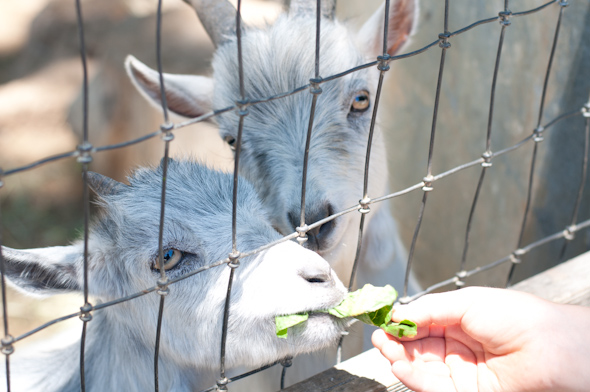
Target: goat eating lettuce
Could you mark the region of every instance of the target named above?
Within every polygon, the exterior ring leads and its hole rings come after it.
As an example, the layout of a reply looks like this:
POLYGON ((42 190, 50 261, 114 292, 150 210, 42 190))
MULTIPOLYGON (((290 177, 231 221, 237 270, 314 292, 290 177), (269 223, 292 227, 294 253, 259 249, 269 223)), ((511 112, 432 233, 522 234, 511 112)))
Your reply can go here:
MULTIPOLYGON (((341 303, 334 307, 326 310, 314 311, 311 313, 327 313, 338 318, 346 318, 353 317, 367 324, 376 326, 381 328, 391 335, 400 337, 407 336, 411 337, 416 335, 417 331, 416 324, 408 320, 403 320, 397 323, 391 321, 393 303, 397 297, 397 291, 391 286, 375 287, 367 283, 363 288, 349 293, 341 303)), ((275 317, 276 333, 279 338, 287 338, 289 328, 303 323, 309 318, 309 313, 302 313, 275 317)))

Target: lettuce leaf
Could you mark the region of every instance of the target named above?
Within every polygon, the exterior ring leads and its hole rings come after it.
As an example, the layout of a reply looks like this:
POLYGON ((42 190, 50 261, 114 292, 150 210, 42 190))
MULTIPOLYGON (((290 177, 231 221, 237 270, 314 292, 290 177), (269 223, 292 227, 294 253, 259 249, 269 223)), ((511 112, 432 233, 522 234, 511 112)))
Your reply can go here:
MULTIPOLYGON (((315 311, 311 313, 327 313, 339 318, 347 318, 354 317, 364 323, 382 328, 389 334, 400 337, 405 336, 415 336, 417 332, 416 324, 408 320, 404 320, 398 323, 391 322, 392 306, 397 296, 397 291, 391 286, 375 287, 367 283, 363 288, 347 294, 344 300, 338 305, 332 308, 325 310, 315 311)), ((309 313, 302 313, 293 315, 279 316, 275 317, 276 331, 278 338, 287 338, 288 334, 288 328, 304 323, 309 318, 309 313)))
POLYGON ((381 287, 375 287, 367 283, 363 288, 349 293, 341 303, 335 307, 327 310, 328 313, 339 318, 362 316, 370 312, 375 312, 385 307, 389 306, 389 310, 397 297, 397 292, 392 286, 388 285, 381 287))
POLYGON ((275 319, 276 329, 276 333, 279 338, 287 338, 288 332, 288 328, 292 327, 292 326, 300 324, 308 320, 309 315, 307 312, 302 314, 297 314, 282 316, 276 316, 275 319))

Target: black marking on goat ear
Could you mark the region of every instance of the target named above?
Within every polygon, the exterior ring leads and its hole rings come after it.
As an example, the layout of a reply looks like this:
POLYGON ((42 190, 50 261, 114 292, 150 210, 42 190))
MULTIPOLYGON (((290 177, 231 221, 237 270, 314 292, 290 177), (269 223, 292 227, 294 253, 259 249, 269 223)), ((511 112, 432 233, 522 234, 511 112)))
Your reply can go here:
POLYGON ((108 177, 95 172, 87 172, 88 184, 93 191, 99 195, 102 196, 114 195, 119 194, 125 189, 126 185, 108 177))
POLYGON ((28 255, 20 255, 19 251, 3 248, 4 252, 6 277, 16 286, 25 291, 38 294, 49 294, 57 292, 76 292, 82 290, 76 280, 76 273, 75 266, 71 264, 44 264, 41 257, 28 255))

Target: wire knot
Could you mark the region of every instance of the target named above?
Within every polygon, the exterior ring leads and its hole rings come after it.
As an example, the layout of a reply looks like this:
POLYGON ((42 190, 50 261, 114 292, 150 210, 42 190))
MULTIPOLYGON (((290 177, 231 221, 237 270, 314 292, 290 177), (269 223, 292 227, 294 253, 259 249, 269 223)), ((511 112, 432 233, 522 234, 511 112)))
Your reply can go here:
POLYGON ((371 200, 369 197, 364 197, 363 199, 359 200, 359 206, 358 211, 363 214, 366 214, 370 212, 370 208, 369 204, 371 200))
POLYGON ((514 264, 520 264, 522 260, 522 256, 526 254, 526 252, 524 249, 520 248, 516 250, 510 255, 510 261, 514 264))
POLYGON ((85 141, 82 144, 78 145, 77 149, 78 153, 77 162, 87 164, 93 161, 91 154, 93 147, 89 142, 85 141))
POLYGON ((562 0, 557 4, 560 6, 565 8, 565 7, 569 6, 569 2, 566 0, 562 0))
POLYGON ((384 72, 388 71, 390 68, 389 63, 391 59, 391 57, 389 54, 385 54, 385 55, 377 57, 378 61, 378 65, 377 67, 379 71, 384 72))
POLYGON ((161 278, 157 280, 157 286, 158 288, 156 292, 160 295, 162 296, 166 296, 168 295, 170 291, 168 286, 169 282, 168 278, 166 276, 161 278))
POLYGON ((239 260, 240 256, 241 258, 241 254, 240 252, 236 250, 229 254, 228 259, 229 257, 229 261, 228 266, 233 269, 238 268, 240 263, 239 260))
POLYGON ((227 385, 229 382, 228 378, 227 377, 223 377, 223 378, 218 379, 216 383, 217 385, 217 390, 220 391, 228 391, 227 385))
POLYGON ((424 184, 422 188, 423 191, 425 192, 429 192, 433 190, 433 186, 432 184, 434 180, 434 177, 430 174, 423 178, 423 180, 424 184))
POLYGON ((14 337, 10 335, 6 335, 5 337, 1 339, 1 343, 2 347, 1 352, 6 355, 10 355, 14 352, 14 348, 13 344, 15 341, 14 337))
POLYGON ((238 116, 243 117, 247 116, 249 113, 249 109, 248 109, 251 104, 249 100, 247 98, 243 100, 236 101, 237 112, 238 116))
POLYGON ((505 11, 502 11, 498 14, 500 19, 499 22, 502 25, 508 26, 512 23, 511 22, 509 18, 512 17, 512 13, 511 11, 506 9, 505 11))
POLYGON ((307 230, 308 232, 309 228, 307 224, 303 224, 305 225, 296 228, 296 232, 300 235, 297 238, 297 242, 301 245, 303 245, 308 239, 307 234, 307 230))
POLYGON ((447 32, 446 32, 438 35, 439 41, 439 47, 441 47, 443 49, 447 49, 451 47, 451 43, 447 41, 451 36, 451 34, 447 32))
POLYGON ((316 78, 314 78, 310 79, 310 92, 315 95, 318 95, 322 93, 322 89, 321 89, 320 85, 322 82, 322 78, 320 77, 316 78))
POLYGON ((174 129, 174 125, 172 123, 168 123, 166 124, 161 124, 160 127, 160 131, 163 132, 161 139, 165 142, 170 142, 175 139, 174 138, 174 134, 170 130, 174 129))
POLYGON ((287 357, 283 359, 280 362, 281 365, 286 368, 289 367, 291 367, 293 363, 293 357, 287 357))
POLYGON ((168 123, 162 124, 160 125, 160 129, 163 133, 167 133, 173 130, 174 128, 174 124, 169 122, 168 123))
POLYGON ((481 165, 483 167, 491 167, 492 165, 491 158, 492 160, 493 154, 491 151, 487 150, 482 155, 482 157, 484 160, 481 165))
POLYGON ((458 272, 457 272, 455 276, 455 284, 457 288, 459 288, 464 287, 466 283, 465 283, 463 279, 467 276, 467 271, 463 270, 458 272))
POLYGON ((533 140, 538 143, 543 141, 544 139, 543 135, 542 134, 544 130, 544 127, 542 126, 538 126, 534 131, 534 135, 533 140))
POLYGON ((87 322, 92 320, 92 314, 90 313, 93 309, 92 305, 91 304, 87 302, 81 307, 80 308, 81 313, 79 317, 83 322, 87 322))
POLYGON ((564 238, 568 241, 570 241, 574 239, 575 237, 575 233, 576 229, 575 225, 571 226, 568 226, 563 232, 564 238))

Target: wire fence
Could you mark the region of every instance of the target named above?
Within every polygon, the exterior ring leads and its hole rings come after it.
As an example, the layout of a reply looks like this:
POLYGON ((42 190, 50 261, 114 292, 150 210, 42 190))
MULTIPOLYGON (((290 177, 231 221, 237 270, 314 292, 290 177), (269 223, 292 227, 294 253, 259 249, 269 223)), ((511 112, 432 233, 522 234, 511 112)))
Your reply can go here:
POLYGON ((465 279, 503 264, 511 263, 505 286, 511 285, 515 268, 529 251, 554 241, 563 240, 562 259, 568 243, 577 233, 590 227, 590 220, 578 222, 578 216, 585 186, 590 135, 590 102, 583 104, 544 123, 544 113, 547 89, 564 13, 568 5, 567 1, 551 0, 536 8, 519 12, 510 12, 508 0, 504 0, 504 7, 496 16, 480 20, 455 31, 449 30, 449 16, 450 0, 445 0, 444 30, 434 41, 415 51, 395 56, 387 55, 387 41, 389 0, 385 2, 383 54, 373 61, 325 78, 320 77, 320 58, 321 0, 316 1, 315 74, 306 85, 268 97, 250 97, 244 86, 242 55, 241 0, 237 2, 236 22, 237 56, 239 67, 240 95, 232 106, 215 110, 202 116, 174 124, 169 121, 161 59, 162 0, 158 2, 156 37, 156 48, 160 81, 163 121, 160 129, 139 138, 113 145, 93 146, 88 142, 88 81, 83 16, 80 0, 76 0, 81 61, 84 73, 83 88, 83 138, 77 150, 53 156, 22 166, 0 172, 0 180, 65 158, 76 158, 83 170, 84 188, 84 303, 78 312, 54 319, 19 336, 10 335, 6 297, 5 262, 0 248, 0 262, 4 324, 4 336, 1 341, 5 361, 7 390, 11 391, 10 372, 10 357, 14 350, 14 344, 52 325, 78 316, 83 322, 80 347, 80 369, 81 391, 85 390, 85 346, 87 325, 92 319, 92 313, 154 292, 160 296, 160 302, 154 346, 154 390, 159 391, 158 370, 160 335, 166 295, 175 283, 210 269, 219 267, 231 269, 227 290, 220 347, 219 377, 216 384, 205 391, 228 390, 227 384, 280 363, 284 366, 280 388, 284 388, 284 371, 291 363, 290 357, 274 363, 233 378, 226 377, 225 352, 228 319, 231 308, 230 297, 235 270, 240 267, 239 260, 261 252, 279 243, 296 239, 304 243, 308 232, 345 214, 361 213, 356 257, 351 273, 351 286, 357 269, 366 215, 371 205, 414 192, 422 192, 422 201, 409 250, 403 295, 398 301, 408 303, 426 294, 447 286, 459 288, 465 286, 465 279), (139 143, 158 136, 164 141, 164 151, 159 231, 159 264, 160 276, 153 286, 128 296, 96 305, 89 304, 88 289, 88 240, 90 212, 89 207, 88 170, 94 154, 139 143), (165 216, 167 165, 170 144, 174 137, 173 131, 233 110, 239 118, 235 155, 232 220, 232 252, 224 259, 172 279, 167 276, 164 268, 162 237, 165 216), (243 126, 251 106, 280 99, 295 94, 303 94, 307 92, 313 95, 307 134, 301 193, 301 224, 294 233, 249 252, 239 250, 236 242, 237 188, 243 126), (366 68, 375 68, 380 72, 367 145, 363 192, 359 203, 312 224, 306 225, 305 216, 306 177, 309 147, 314 125, 314 116, 321 85, 366 68), (441 52, 426 171, 423 179, 410 187, 382 196, 370 198, 368 192, 369 167, 374 129, 384 78, 390 63, 423 53, 438 47, 441 52), (490 94, 485 149, 480 157, 439 174, 434 173, 432 161, 446 54, 453 38, 484 24, 499 22, 500 31, 490 94), (513 19, 541 11, 559 12, 543 84, 536 128, 518 143, 493 152, 491 142, 496 87, 506 31, 513 19), (456 274, 431 286, 412 296, 408 296, 408 283, 415 249, 429 195, 436 182, 461 171, 475 166, 482 166, 467 221, 460 267, 456 274), (500 259, 470 270, 466 269, 472 224, 485 176, 495 158, 533 144, 525 207, 523 212, 520 233, 513 252, 500 259), (581 117, 580 128, 584 130, 584 156, 580 157, 582 172, 576 198, 569 223, 563 230, 528 244, 523 244, 523 234, 529 217, 539 145, 555 124, 572 117, 581 117))

